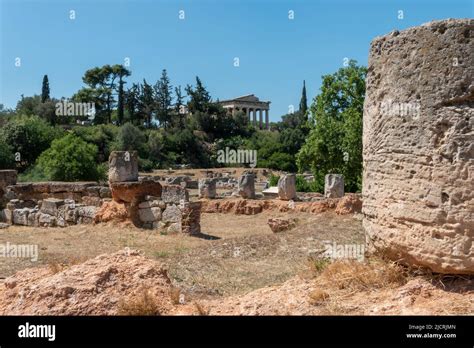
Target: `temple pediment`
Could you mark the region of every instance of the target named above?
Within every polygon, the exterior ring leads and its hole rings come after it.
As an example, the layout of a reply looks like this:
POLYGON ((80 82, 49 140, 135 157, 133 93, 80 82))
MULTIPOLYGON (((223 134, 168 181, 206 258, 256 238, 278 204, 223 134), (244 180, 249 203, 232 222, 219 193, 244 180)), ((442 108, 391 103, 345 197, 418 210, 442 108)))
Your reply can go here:
POLYGON ((234 100, 238 101, 253 102, 258 102, 259 100, 259 98, 252 94, 248 95, 247 95, 235 98, 234 100))

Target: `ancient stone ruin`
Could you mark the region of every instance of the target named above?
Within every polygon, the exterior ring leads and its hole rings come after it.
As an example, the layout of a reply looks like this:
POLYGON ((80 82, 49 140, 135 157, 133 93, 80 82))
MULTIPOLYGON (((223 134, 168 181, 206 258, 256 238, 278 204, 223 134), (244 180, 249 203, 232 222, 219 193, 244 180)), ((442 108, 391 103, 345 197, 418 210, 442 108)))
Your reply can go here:
POLYGON ((238 193, 242 198, 249 199, 255 199, 255 175, 252 173, 247 173, 242 175, 239 179, 238 186, 238 193))
POLYGON ((339 174, 327 174, 325 177, 325 190, 324 188, 326 198, 340 198, 344 196, 344 180, 343 175, 339 174))
POLYGON ((109 187, 100 185, 96 182, 50 182, 18 183, 10 181, 8 186, 1 188, 3 194, 1 199, 3 208, 0 212, 0 220, 9 224, 40 227, 65 227, 71 225, 78 224, 91 223, 99 206, 111 199, 111 192, 109 187))
MULTIPOLYGON (((189 202, 189 195, 186 189, 180 185, 170 185, 162 186, 159 182, 149 178, 138 180, 138 157, 136 152, 120 151, 115 151, 110 154, 109 165, 109 179, 113 201, 124 205, 129 217, 136 226, 144 228, 157 229, 162 229, 168 232, 182 232, 195 235, 200 233, 200 224, 201 202, 189 202), (116 181, 115 178, 130 179, 123 181, 116 181), (124 174, 118 176, 118 172, 124 174), (115 181, 110 181, 112 177, 115 181)), ((104 205, 98 215, 102 215, 109 207, 104 205)))
POLYGON ((199 180, 199 198, 203 198, 212 199, 216 197, 216 180, 213 178, 204 178, 199 180))
POLYGON ((278 195, 280 199, 285 200, 292 200, 296 199, 296 175, 294 174, 287 174, 281 176, 278 181, 278 195))
POLYGON ((96 182, 54 182, 16 183, 16 171, 12 170, 0 171, 0 186, 1 200, 0 221, 8 224, 41 227, 64 227, 76 224, 87 224, 95 222, 109 221, 118 215, 124 220, 130 219, 136 227, 155 229, 159 229, 169 232, 181 232, 193 235, 200 234, 200 224, 201 202, 190 202, 188 191, 180 185, 167 185, 163 186, 157 181, 147 178, 138 178, 138 157, 136 152, 117 151, 111 153, 109 160, 109 186, 100 185, 96 182), (111 214, 112 210, 116 211, 121 209, 120 214, 111 214))
POLYGON ((373 40, 370 51, 364 112, 363 141, 364 172, 363 177, 363 202, 364 224, 370 249, 380 250, 389 257, 409 264, 427 267, 436 272, 447 273, 474 273, 474 134, 473 130, 474 116, 474 19, 433 21, 432 22, 400 32, 396 31, 373 40))

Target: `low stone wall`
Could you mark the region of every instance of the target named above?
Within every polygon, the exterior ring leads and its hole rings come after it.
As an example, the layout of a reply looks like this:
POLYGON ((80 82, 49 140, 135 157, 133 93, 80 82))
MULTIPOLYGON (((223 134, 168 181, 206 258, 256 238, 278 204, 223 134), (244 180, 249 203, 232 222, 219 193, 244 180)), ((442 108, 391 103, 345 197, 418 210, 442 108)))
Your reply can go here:
POLYGON ((0 212, 0 220, 9 224, 37 227, 64 227, 77 224, 83 224, 92 223, 98 207, 77 203, 73 200, 69 199, 64 199, 48 198, 39 202, 33 207, 31 201, 25 201, 17 199, 10 200, 7 204, 6 208, 0 212))
POLYGON ((17 199, 25 201, 32 201, 36 203, 47 198, 66 199, 71 199, 79 203, 90 205, 100 206, 103 199, 111 198, 111 191, 108 186, 101 186, 96 182, 36 182, 34 183, 19 183, 5 187, 3 196, 7 200, 17 199))
MULTIPOLYGON (((108 186, 101 186, 96 182, 41 182, 12 184, 13 180, 3 180, 6 176, 0 173, 2 181, 11 184, 2 188, 2 208, 0 212, 0 221, 8 224, 38 227, 64 227, 76 224, 91 223, 97 210, 104 202, 111 199, 111 191, 108 186)), ((13 178, 10 172, 8 177, 13 178)))

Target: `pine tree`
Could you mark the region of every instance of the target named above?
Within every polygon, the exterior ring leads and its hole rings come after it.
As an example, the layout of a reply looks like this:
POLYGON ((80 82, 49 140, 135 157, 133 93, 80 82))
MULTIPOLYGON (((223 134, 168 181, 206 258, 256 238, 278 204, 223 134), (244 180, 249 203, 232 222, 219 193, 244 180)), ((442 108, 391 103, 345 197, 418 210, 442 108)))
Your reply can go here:
POLYGON ((305 81, 303 81, 303 85, 302 94, 299 106, 299 111, 304 115, 305 115, 308 108, 307 105, 307 99, 306 90, 305 81))
POLYGON ((48 76, 46 75, 44 75, 42 83, 42 87, 41 102, 43 103, 50 99, 50 92, 48 76))
POLYGON ((203 85, 199 77, 196 75, 196 86, 194 89, 192 86, 188 85, 185 90, 190 98, 189 104, 188 102, 189 111, 193 113, 196 112, 204 112, 204 113, 208 112, 211 102, 211 98, 209 93, 203 85))

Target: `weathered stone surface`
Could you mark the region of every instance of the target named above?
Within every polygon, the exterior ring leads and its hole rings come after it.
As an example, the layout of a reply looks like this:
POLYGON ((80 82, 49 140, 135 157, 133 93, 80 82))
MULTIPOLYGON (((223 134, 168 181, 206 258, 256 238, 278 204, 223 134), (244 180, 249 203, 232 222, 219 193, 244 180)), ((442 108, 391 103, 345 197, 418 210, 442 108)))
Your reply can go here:
POLYGON ((280 199, 285 200, 294 200, 296 197, 296 175, 294 174, 281 175, 278 181, 278 195, 280 199))
POLYGON ((2 223, 4 222, 0 223, 0 229, 5 229, 9 227, 10 225, 7 223, 2 223))
POLYGON ((41 212, 46 214, 53 215, 53 216, 57 214, 59 206, 63 205, 64 204, 64 200, 57 199, 53 198, 43 199, 41 206, 41 212))
POLYGON ((254 174, 249 173, 251 174, 246 174, 242 175, 239 179, 238 186, 238 193, 242 198, 247 199, 254 199, 255 197, 255 178, 254 174))
POLYGON ((166 204, 163 201, 159 200, 153 200, 151 201, 145 201, 140 203, 138 207, 141 209, 143 208, 147 208, 158 207, 162 210, 166 208, 166 204))
POLYGON ((86 191, 89 196, 96 197, 100 197, 100 191, 101 187, 99 186, 91 186, 86 188, 86 191))
POLYGON ((38 219, 38 223, 40 226, 47 227, 52 227, 56 226, 57 219, 55 218, 57 217, 47 214, 46 214, 39 212, 38 214, 39 218, 38 219))
POLYGON ((171 204, 166 207, 162 214, 162 221, 165 222, 176 222, 181 221, 182 214, 181 211, 177 205, 171 204))
POLYGON ((6 206, 7 209, 12 210, 23 208, 20 200, 18 199, 13 199, 9 201, 6 206))
POLYGON ((182 217, 180 226, 181 232, 186 234, 193 235, 197 235, 201 233, 200 220, 201 215, 202 203, 200 202, 186 202, 181 208, 182 217))
POLYGON ((16 225, 22 225, 27 226, 28 224, 28 215, 30 210, 27 208, 23 208, 21 209, 17 209, 13 210, 13 223, 16 225))
POLYGON ((76 210, 78 207, 74 202, 69 202, 58 208, 58 215, 57 213, 58 219, 63 219, 65 223, 69 223, 73 224, 76 223, 78 217, 77 210, 76 210))
POLYGON ((102 200, 100 197, 90 196, 86 196, 82 197, 82 203, 86 205, 91 205, 99 207, 102 205, 102 200))
POLYGON ((188 202, 189 200, 189 194, 187 190, 178 185, 166 185, 164 186, 163 187, 163 191, 161 197, 162 200, 167 204, 180 204, 181 201, 188 202))
POLYGON ((272 218, 271 218, 269 218, 267 223, 272 231, 273 232, 279 232, 287 230, 292 228, 296 226, 296 224, 295 219, 272 218))
MULTIPOLYGON (((192 180, 189 176, 181 175, 179 176, 169 177, 165 180, 166 184, 171 185, 182 185, 183 181, 185 183, 192 180)), ((186 185, 183 186, 186 187, 186 185)))
POLYGON ((199 189, 198 187, 199 193, 199 198, 203 198, 212 199, 216 197, 216 179, 205 178, 199 180, 199 189))
POLYGON ((134 181, 138 181, 138 155, 136 151, 112 151, 109 157, 109 171, 108 173, 109 183, 118 182, 134 181))
POLYGON ((145 200, 145 196, 150 195, 161 197, 162 187, 159 182, 151 181, 145 181, 139 182, 113 182, 110 184, 112 192, 112 196, 115 201, 120 202, 125 202, 129 203, 136 202, 141 202, 145 200))
POLYGON ((327 174, 325 177, 325 197, 328 198, 340 198, 344 196, 344 180, 343 175, 339 174, 327 174))
POLYGON ((102 198, 112 198, 112 194, 110 188, 108 187, 101 187, 99 191, 99 196, 102 198))
POLYGON ((28 216, 28 220, 27 225, 30 226, 36 227, 39 226, 39 214, 38 210, 33 210, 29 212, 28 216))
POLYGON ((96 206, 81 206, 76 208, 77 212, 77 214, 79 217, 83 217, 93 219, 98 209, 96 206))
POLYGON ((363 185, 363 203, 364 225, 370 250, 382 250, 385 255, 412 265, 427 267, 436 272, 474 274, 474 129, 474 19, 437 21, 377 38, 372 42, 370 51, 364 112, 363 159, 364 164, 363 185))
POLYGON ((2 212, 2 221, 3 221, 8 224, 13 224, 13 210, 7 209, 3 209, 2 212))
POLYGON ((141 221, 144 222, 153 222, 161 220, 162 213, 160 208, 158 207, 152 207, 150 208, 145 208, 139 209, 139 216, 141 221))

